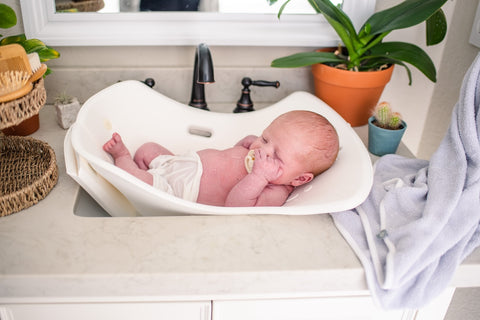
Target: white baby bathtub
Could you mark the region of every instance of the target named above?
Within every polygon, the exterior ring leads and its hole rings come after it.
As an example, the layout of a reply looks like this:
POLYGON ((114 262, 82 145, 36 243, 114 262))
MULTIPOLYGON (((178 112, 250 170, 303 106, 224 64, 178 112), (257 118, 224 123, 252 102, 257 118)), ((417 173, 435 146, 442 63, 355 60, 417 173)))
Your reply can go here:
POLYGON ((190 107, 168 98, 138 81, 131 80, 117 83, 92 96, 82 107, 76 122, 67 133, 65 140, 65 156, 67 171, 111 216, 138 216, 189 214, 280 214, 303 215, 343 211, 357 206, 368 196, 373 180, 373 172, 370 158, 366 149, 360 139, 350 126, 333 110, 318 98, 306 92, 296 92, 269 107, 253 112, 239 114, 210 112, 190 107), (143 142, 152 141, 160 143, 175 153, 206 148, 229 148, 249 133, 259 135, 268 124, 280 114, 296 109, 311 110, 323 115, 334 125, 339 135, 341 148, 336 161, 331 168, 306 185, 297 188, 282 207, 220 207, 199 204, 181 199, 156 189, 114 166, 110 156, 101 148, 114 132, 120 133, 128 149, 133 153, 143 142))

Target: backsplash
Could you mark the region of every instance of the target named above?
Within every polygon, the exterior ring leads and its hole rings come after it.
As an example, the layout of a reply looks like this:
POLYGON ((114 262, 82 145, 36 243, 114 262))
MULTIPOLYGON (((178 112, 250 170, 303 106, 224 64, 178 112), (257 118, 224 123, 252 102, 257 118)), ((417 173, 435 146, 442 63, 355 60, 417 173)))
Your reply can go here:
MULTIPOLYGON (((62 56, 58 59, 49 61, 49 67, 54 71, 46 78, 47 98, 50 104, 57 94, 64 91, 79 98, 82 103, 98 91, 120 80, 143 80, 151 76, 156 82, 154 89, 177 101, 186 103, 190 100, 195 52, 195 46, 157 47, 143 47, 126 46, 122 47, 57 47, 62 56)), ((272 68, 269 63, 277 57, 307 50, 309 48, 248 47, 236 48, 221 46, 212 46, 211 51, 214 65, 215 83, 205 85, 206 99, 211 111, 215 105, 224 104, 226 112, 231 112, 240 96, 242 87, 241 83, 242 77, 249 77, 254 80, 281 81, 278 89, 268 87, 251 87, 253 103, 257 106, 275 102, 293 92, 300 90, 313 92, 313 80, 309 67, 289 69, 272 68)))
MULTIPOLYGON (((52 102, 57 94, 64 91, 71 95, 75 95, 83 103, 91 96, 100 90, 120 80, 143 80, 149 77, 155 79, 154 89, 177 101, 188 103, 191 93, 193 70, 189 67, 130 68, 123 67, 102 69, 98 68, 83 68, 56 68, 52 74, 47 77, 46 82, 48 104, 52 102)), ((241 81, 243 77, 249 77, 256 80, 280 81, 280 87, 276 89, 269 87, 251 87, 251 96, 254 104, 259 106, 277 101, 295 91, 306 91, 313 92, 313 86, 309 68, 286 69, 262 68, 258 67, 252 68, 241 67, 237 68, 217 67, 215 71, 215 83, 205 85, 206 99, 210 109, 215 111, 230 112, 235 108, 236 101, 240 98, 242 86, 241 81), (215 107, 222 108, 216 111, 215 107)))

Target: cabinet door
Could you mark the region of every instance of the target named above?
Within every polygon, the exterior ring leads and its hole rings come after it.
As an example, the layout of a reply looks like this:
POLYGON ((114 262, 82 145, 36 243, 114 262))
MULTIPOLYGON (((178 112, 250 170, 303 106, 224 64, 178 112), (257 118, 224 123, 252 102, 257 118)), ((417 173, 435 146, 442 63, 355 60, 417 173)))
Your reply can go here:
POLYGON ((254 300, 218 301, 213 302, 212 320, 263 320, 267 319, 284 320, 322 320, 326 319, 331 320, 350 319, 361 320, 398 320, 403 319, 403 311, 392 311, 388 312, 380 310, 375 306, 371 298, 366 296, 359 296, 357 297, 312 298, 306 299, 288 299, 254 300))
POLYGON ((108 319, 123 320, 157 320, 161 319, 196 320, 209 320, 211 316, 211 301, 202 301, 200 302, 177 302, 145 303, 54 303, 28 304, 12 304, 0 306, 6 312, 2 313, 8 317, 0 320, 54 320, 58 319, 79 320, 104 320, 108 319))

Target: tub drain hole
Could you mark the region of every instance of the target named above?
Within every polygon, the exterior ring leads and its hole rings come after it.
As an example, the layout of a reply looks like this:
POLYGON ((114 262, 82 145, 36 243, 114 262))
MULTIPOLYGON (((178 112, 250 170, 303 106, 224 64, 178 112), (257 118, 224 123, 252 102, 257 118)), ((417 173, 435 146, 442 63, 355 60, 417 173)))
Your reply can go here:
POLYGON ((190 127, 188 130, 189 133, 193 135, 201 136, 206 137, 210 137, 212 136, 212 132, 210 130, 196 127, 190 127))

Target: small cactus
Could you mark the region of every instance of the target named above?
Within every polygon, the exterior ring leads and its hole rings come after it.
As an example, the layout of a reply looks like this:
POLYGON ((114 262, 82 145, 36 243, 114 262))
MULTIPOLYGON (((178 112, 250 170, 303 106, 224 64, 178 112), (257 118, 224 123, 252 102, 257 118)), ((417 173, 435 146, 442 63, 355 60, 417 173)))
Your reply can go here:
POLYGON ((395 130, 395 129, 399 129, 402 124, 402 121, 401 114, 397 112, 393 112, 389 122, 388 127, 395 130))
POLYGON ((394 130, 401 128, 402 124, 402 118, 400 113, 392 111, 389 102, 380 102, 376 107, 374 112, 374 116, 376 121, 375 124, 382 128, 394 130))

